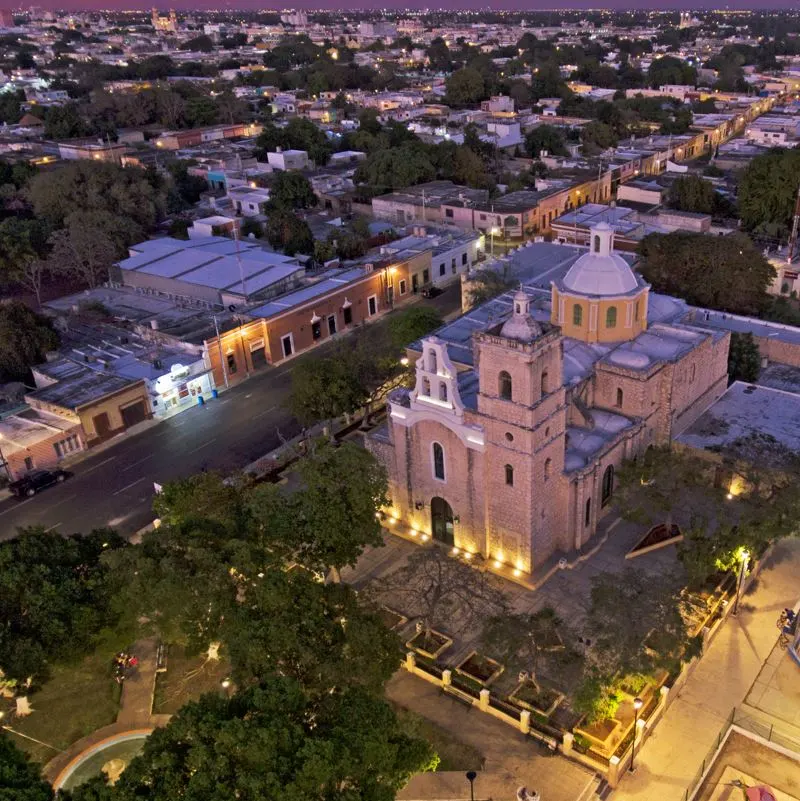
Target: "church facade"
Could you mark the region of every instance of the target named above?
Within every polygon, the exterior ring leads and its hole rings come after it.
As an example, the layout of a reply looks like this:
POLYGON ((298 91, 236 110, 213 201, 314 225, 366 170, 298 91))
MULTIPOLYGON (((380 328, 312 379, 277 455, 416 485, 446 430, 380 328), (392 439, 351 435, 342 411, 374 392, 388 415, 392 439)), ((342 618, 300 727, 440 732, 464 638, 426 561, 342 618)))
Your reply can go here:
POLYGON ((424 540, 430 537, 485 560, 490 569, 519 578, 560 557, 573 558, 592 538, 614 495, 615 472, 621 463, 653 445, 665 444, 692 422, 726 390, 729 335, 693 325, 657 323, 648 327, 648 285, 613 248, 613 231, 603 223, 592 230, 590 251, 579 258, 561 279, 551 283, 549 320, 533 319, 530 297, 522 290, 513 294, 511 315, 471 335, 471 359, 454 360, 447 339, 434 336, 422 339, 413 390, 401 390, 390 398, 387 424, 370 435, 366 444, 388 471, 390 504, 386 511, 397 533, 424 540), (583 367, 576 369, 576 354, 582 354, 583 367))

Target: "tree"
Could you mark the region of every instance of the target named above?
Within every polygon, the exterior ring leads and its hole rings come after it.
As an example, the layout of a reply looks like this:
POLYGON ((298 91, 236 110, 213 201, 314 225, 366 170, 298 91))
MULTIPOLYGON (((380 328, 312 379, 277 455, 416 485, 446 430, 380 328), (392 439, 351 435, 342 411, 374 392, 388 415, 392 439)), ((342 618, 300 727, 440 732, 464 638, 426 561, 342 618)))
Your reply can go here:
POLYGON ((646 574, 639 570, 628 568, 621 573, 599 573, 591 579, 591 602, 587 622, 593 645, 587 656, 596 669, 598 675, 610 679, 628 674, 647 674, 658 668, 672 669, 681 662, 690 645, 690 640, 682 612, 684 603, 681 596, 681 583, 672 576, 646 574))
POLYGON ((190 162, 188 160, 180 159, 169 164, 168 168, 175 186, 175 189, 183 202, 188 205, 192 205, 199 202, 202 194, 208 190, 208 183, 205 178, 195 175, 189 173, 190 162))
POLYGON ((270 202, 279 209, 306 209, 316 205, 317 199, 310 183, 306 177, 297 172, 286 171, 278 173, 270 188, 270 202))
POLYGON ((41 306, 41 287, 43 275, 46 271, 45 258, 47 251, 48 226, 40 220, 17 217, 10 217, 0 222, 0 262, 7 280, 19 282, 36 296, 37 306, 41 306))
POLYGON ((750 383, 756 382, 759 376, 761 368, 761 357, 759 348, 753 337, 752 333, 744 333, 732 332, 728 358, 728 369, 729 383, 736 381, 744 381, 750 383))
POLYGON ((51 664, 85 653, 96 644, 109 626, 118 622, 109 602, 116 588, 110 573, 100 557, 106 552, 124 545, 123 539, 111 530, 97 530, 86 536, 54 537, 41 528, 22 530, 19 536, 0 545, 0 668, 7 677, 23 683, 31 677, 35 683, 46 678, 51 664))
POLYGON ((543 151, 547 151, 550 155, 557 156, 563 156, 567 154, 563 138, 560 131, 553 126, 543 124, 536 127, 529 131, 525 138, 525 146, 528 156, 537 160, 543 151))
POLYGON ((179 49, 184 51, 203 52, 212 52, 214 49, 214 41, 207 35, 204 34, 188 40, 179 45, 179 49))
POLYGON ((168 801, 177 797, 198 798, 210 796, 249 799, 273 797, 302 798, 319 801, 343 794, 351 798, 390 801, 413 773, 435 767, 436 760, 427 742, 404 735, 390 704, 356 687, 318 701, 306 697, 301 686, 286 677, 272 676, 256 687, 246 688, 229 698, 208 694, 182 708, 164 728, 158 729, 147 739, 141 756, 131 763, 114 786, 105 786, 103 779, 94 779, 73 791, 74 801, 131 801, 145 796, 152 801, 168 801))
POLYGON ((5 732, 0 731, 0 796, 10 801, 51 801, 53 797, 53 790, 50 784, 42 778, 40 767, 23 752, 17 748, 5 732))
POLYGON ((307 223, 288 210, 278 210, 270 213, 266 224, 265 235, 272 247, 280 249, 289 256, 299 253, 310 255, 314 253, 314 238, 310 228, 307 223))
POLYGON ((414 550, 403 566, 369 589, 378 597, 386 596, 406 614, 419 618, 427 633, 434 627, 441 627, 451 634, 468 630, 479 622, 507 612, 504 596, 494 586, 488 573, 475 570, 471 566, 451 557, 439 547, 414 550))
POLYGON ((289 404, 293 414, 303 425, 308 426, 321 421, 328 422, 343 415, 352 413, 366 402, 368 396, 361 382, 355 361, 356 353, 351 342, 339 341, 334 346, 332 352, 323 357, 310 357, 297 364, 292 373, 292 387, 289 404))
POLYGON ((388 326, 390 340, 393 348, 398 351, 402 351, 406 347, 441 326, 443 322, 441 315, 437 310, 428 306, 417 306, 395 313, 389 317, 388 326))
POLYGON ((336 446, 324 442, 315 446, 311 453, 299 463, 298 476, 303 489, 286 497, 282 512, 277 507, 274 496, 267 487, 266 495, 258 490, 254 493, 251 509, 263 532, 275 526, 274 518, 283 513, 285 524, 280 526, 282 540, 274 546, 288 548, 293 558, 310 570, 331 576, 337 582, 341 568, 354 565, 367 546, 379 547, 383 544, 381 524, 375 513, 386 504, 387 479, 385 472, 372 455, 348 441, 336 446), (265 508, 261 502, 265 497, 268 502, 265 508), (287 538, 286 529, 292 529, 287 538))
POLYGON ((53 227, 61 227, 70 214, 86 212, 110 212, 122 218, 128 218, 145 230, 151 230, 164 216, 166 205, 166 190, 160 178, 155 174, 133 167, 123 168, 115 164, 97 161, 81 160, 61 165, 56 170, 41 172, 35 175, 30 182, 28 189, 35 216, 46 219, 53 227))
POLYGON ((301 684, 306 694, 317 697, 358 685, 378 694, 398 666, 400 646, 397 636, 386 628, 380 617, 360 603, 355 592, 348 585, 320 583, 308 570, 266 570, 247 587, 245 600, 226 618, 221 635, 233 668, 233 677, 241 687, 276 674, 291 677, 301 684))
POLYGON ((663 85, 679 84, 695 86, 697 78, 697 70, 679 59, 672 56, 663 56, 652 61, 647 73, 648 81, 651 87, 658 88, 663 85))
POLYGON ((378 119, 378 113, 376 109, 369 108, 365 108, 360 111, 358 116, 359 130, 376 136, 382 132, 383 128, 378 119))
POLYGON ((45 116, 45 128, 44 133, 47 138, 55 140, 62 140, 84 136, 90 133, 89 126, 81 114, 77 103, 71 102, 61 106, 51 106, 45 116))
POLYGON ((465 67, 454 72, 446 81, 446 101, 449 105, 458 106, 466 106, 474 104, 486 97, 486 89, 484 79, 479 71, 471 67, 465 67))
POLYGON ((508 290, 514 284, 505 275, 488 269, 474 271, 469 278, 469 293, 470 307, 480 305, 508 290))
POLYGON ((639 247, 641 262, 640 271, 655 291, 680 297, 692 305, 742 314, 757 314, 769 305, 768 289, 775 277, 775 270, 749 238, 741 233, 723 237, 683 232, 674 232, 665 235, 651 234, 643 239, 639 247))
POLYGON ((433 39, 426 51, 426 55, 428 59, 430 66, 433 70, 441 72, 449 72, 452 68, 452 62, 449 49, 444 39, 440 36, 433 39))
POLYGON ((60 340, 50 321, 34 312, 19 301, 10 301, 0 304, 0 382, 19 381, 31 383, 29 368, 44 361, 47 353, 58 348, 60 340))
POLYGON ((436 179, 436 170, 425 152, 415 145, 408 143, 395 148, 378 150, 372 153, 357 168, 355 178, 358 183, 366 183, 382 191, 391 191, 436 179))
POLYGON ((101 230, 82 226, 76 218, 69 227, 54 232, 49 240, 51 246, 50 265, 59 271, 71 274, 87 286, 93 288, 106 279, 110 265, 117 259, 118 250, 114 242, 101 230))
POLYGON ((590 154, 594 154, 615 146, 618 141, 618 137, 611 126, 605 123, 596 120, 592 120, 581 129, 581 137, 584 152, 590 154))
POLYGON ((753 158, 743 172, 738 187, 739 210, 745 230, 774 237, 785 238, 789 232, 796 201, 797 189, 800 184, 800 151, 796 149, 775 149, 753 158))
POLYGON ((671 207, 683 211, 710 214, 714 211, 714 197, 716 193, 712 184, 697 174, 676 178, 669 189, 668 202, 671 207))

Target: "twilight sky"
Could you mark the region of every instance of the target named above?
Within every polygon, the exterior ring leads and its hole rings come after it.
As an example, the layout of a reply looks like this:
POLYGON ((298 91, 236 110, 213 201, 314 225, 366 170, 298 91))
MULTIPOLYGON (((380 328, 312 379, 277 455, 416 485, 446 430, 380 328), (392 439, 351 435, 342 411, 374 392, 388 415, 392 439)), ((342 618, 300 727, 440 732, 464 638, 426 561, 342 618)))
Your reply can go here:
MULTIPOLYGON (((485 0, 458 0, 454 2, 422 0, 359 0, 348 8, 378 9, 383 8, 399 9, 406 8, 414 9, 437 8, 456 11, 460 9, 477 10, 490 8, 494 10, 534 10, 568 8, 577 9, 603 7, 613 9, 666 9, 673 10, 716 9, 739 10, 773 8, 797 8, 797 0, 769 0, 765 3, 754 0, 730 0, 723 2, 712 0, 692 0, 690 4, 683 0, 605 0, 602 4, 595 0, 569 0, 563 3, 556 0, 546 0, 542 2, 526 2, 519 0, 494 0, 489 7, 485 0)), ((180 10, 218 9, 279 10, 280 6, 270 9, 257 0, 194 0, 177 0, 170 4, 165 0, 158 0, 157 5, 165 10, 169 4, 180 10)), ((112 2, 105 0, 74 0, 66 3, 62 2, 35 2, 44 8, 97 9, 107 8, 124 9, 148 9, 153 4, 151 0, 112 2)), ((329 10, 342 8, 341 0, 290 0, 285 7, 329 10)), ((0 0, 0 5, 6 4, 0 0)))

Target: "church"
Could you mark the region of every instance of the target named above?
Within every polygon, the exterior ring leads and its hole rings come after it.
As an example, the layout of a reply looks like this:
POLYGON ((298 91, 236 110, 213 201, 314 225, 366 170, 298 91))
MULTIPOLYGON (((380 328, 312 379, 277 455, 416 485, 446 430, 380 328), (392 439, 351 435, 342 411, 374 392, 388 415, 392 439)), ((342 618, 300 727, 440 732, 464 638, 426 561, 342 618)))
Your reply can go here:
POLYGON ((550 282, 533 313, 534 290, 509 292, 511 311, 478 325, 464 317, 423 340, 409 352, 415 359, 415 387, 396 391, 389 400, 387 423, 370 434, 366 445, 389 472, 389 504, 385 511, 391 531, 418 541, 438 540, 474 558, 483 558, 490 570, 523 581, 536 571, 562 558, 572 561, 591 540, 614 495, 615 470, 651 445, 666 445, 697 418, 726 391, 729 333, 695 324, 661 321, 649 311, 650 287, 615 248, 613 229, 603 222, 591 229, 590 248, 550 282))

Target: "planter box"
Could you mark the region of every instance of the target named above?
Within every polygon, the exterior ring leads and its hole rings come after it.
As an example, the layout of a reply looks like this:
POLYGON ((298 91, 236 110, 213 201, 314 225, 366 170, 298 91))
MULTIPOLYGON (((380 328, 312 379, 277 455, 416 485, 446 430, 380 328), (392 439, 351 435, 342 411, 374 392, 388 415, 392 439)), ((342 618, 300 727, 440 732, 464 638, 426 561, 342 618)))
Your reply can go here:
POLYGON ((666 524, 660 524, 651 528, 645 536, 626 554, 625 559, 631 559, 646 554, 658 549, 674 544, 683 540, 683 536, 679 528, 676 524, 672 524, 668 532, 666 524))
POLYGON ((619 735, 618 733, 622 726, 621 722, 615 719, 606 719, 594 723, 586 727, 580 727, 575 729, 575 734, 579 734, 586 739, 592 744, 592 748, 597 750, 602 754, 609 756, 613 753, 616 748, 619 741, 619 735))
POLYGON ((408 618, 400 613, 385 606, 381 606, 378 611, 378 615, 386 627, 391 631, 395 631, 403 627, 408 622, 408 618))
POLYGON ((556 691, 541 687, 533 681, 529 680, 520 683, 508 697, 509 701, 523 708, 537 713, 549 719, 564 698, 563 694, 556 691))
POLYGON ((431 629, 429 632, 419 632, 406 643, 407 647, 414 650, 431 659, 436 659, 453 644, 453 640, 440 632, 431 629))
POLYGON ((476 651, 472 651, 456 668, 456 672, 465 676, 477 682, 486 687, 490 686, 504 671, 504 666, 495 660, 482 656, 476 651))

